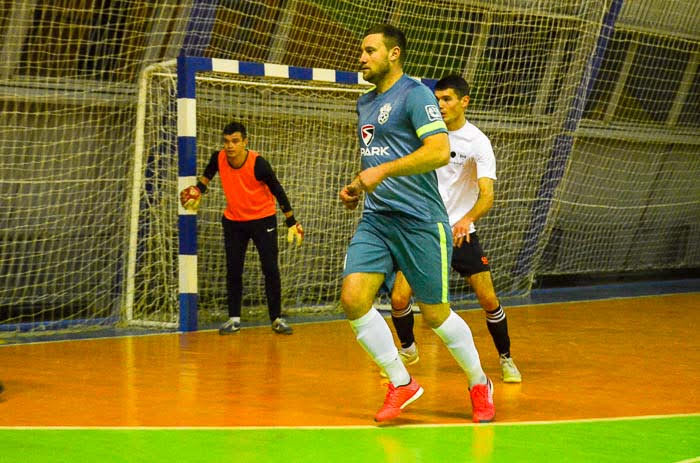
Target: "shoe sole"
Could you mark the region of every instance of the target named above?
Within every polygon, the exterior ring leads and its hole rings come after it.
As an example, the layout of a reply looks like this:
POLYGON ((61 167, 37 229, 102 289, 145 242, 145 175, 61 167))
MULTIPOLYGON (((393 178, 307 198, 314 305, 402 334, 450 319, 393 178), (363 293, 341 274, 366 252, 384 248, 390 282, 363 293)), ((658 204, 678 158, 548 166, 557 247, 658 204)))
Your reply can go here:
POLYGON ((419 388, 414 395, 405 402, 404 403, 403 405, 399 408, 403 410, 404 408, 412 403, 422 396, 424 392, 424 388, 420 387, 419 388))
POLYGON ((502 373, 502 382, 507 383, 521 383, 522 381, 522 377, 520 376, 516 376, 506 375, 502 373))

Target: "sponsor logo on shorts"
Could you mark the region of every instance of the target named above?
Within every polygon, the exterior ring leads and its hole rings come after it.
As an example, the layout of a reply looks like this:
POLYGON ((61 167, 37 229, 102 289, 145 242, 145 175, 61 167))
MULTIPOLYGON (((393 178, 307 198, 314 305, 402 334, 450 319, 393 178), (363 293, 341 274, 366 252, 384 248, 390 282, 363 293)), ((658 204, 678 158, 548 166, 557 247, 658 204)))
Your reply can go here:
POLYGON ((481 259, 482 264, 485 265, 489 265, 489 262, 487 258, 488 257, 482 256, 481 259))

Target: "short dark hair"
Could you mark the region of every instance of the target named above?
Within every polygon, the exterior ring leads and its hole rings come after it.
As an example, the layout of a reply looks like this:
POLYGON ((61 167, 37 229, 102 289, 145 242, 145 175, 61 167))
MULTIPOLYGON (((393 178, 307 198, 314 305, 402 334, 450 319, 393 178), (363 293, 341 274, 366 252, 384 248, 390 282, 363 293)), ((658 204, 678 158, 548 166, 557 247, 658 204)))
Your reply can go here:
POLYGON ((225 135, 230 135, 236 132, 240 132, 243 139, 247 139, 247 134, 245 126, 239 122, 235 121, 228 124, 223 128, 222 133, 225 135))
POLYGON ((460 99, 465 96, 469 96, 470 91, 470 87, 464 78, 459 75, 455 74, 450 74, 442 78, 436 83, 435 90, 442 90, 453 89, 456 94, 460 99))
POLYGON ((371 27, 366 31, 363 37, 374 34, 382 34, 384 39, 384 43, 388 51, 389 50, 397 45, 400 48, 401 52, 399 56, 399 63, 403 65, 407 51, 407 41, 405 35, 400 29, 393 25, 384 23, 385 24, 378 24, 371 27))

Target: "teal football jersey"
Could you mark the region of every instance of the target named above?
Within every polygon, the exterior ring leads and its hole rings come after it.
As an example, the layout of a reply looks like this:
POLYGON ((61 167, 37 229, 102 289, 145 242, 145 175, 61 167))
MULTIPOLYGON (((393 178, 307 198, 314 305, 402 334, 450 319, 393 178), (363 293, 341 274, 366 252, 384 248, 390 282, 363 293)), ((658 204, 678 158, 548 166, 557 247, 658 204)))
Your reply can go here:
MULTIPOLYGON (((409 155, 421 146, 423 138, 438 133, 447 133, 447 129, 439 111, 436 99, 429 88, 423 84, 407 76, 403 75, 390 89, 379 95, 374 88, 360 97, 357 102, 358 130, 362 170, 409 155)), ((433 222, 443 222, 448 220, 446 210, 439 193, 437 178, 434 171, 421 174, 386 178, 372 193, 366 194, 364 204, 364 212, 398 212, 422 221, 433 222)))

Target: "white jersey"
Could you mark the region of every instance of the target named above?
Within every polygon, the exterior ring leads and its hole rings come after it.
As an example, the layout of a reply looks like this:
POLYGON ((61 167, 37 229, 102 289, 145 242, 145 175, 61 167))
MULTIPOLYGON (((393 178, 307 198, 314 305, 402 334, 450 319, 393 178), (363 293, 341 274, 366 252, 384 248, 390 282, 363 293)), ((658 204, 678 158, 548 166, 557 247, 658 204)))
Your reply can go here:
MULTIPOLYGON (((477 179, 485 177, 496 180, 496 161, 490 141, 486 135, 474 125, 467 121, 464 126, 454 131, 449 131, 449 139, 451 150, 449 164, 436 169, 439 191, 448 213, 450 226, 453 226, 473 208, 479 196, 479 190, 477 179)), ((470 233, 474 232, 475 228, 472 223, 470 233)))

